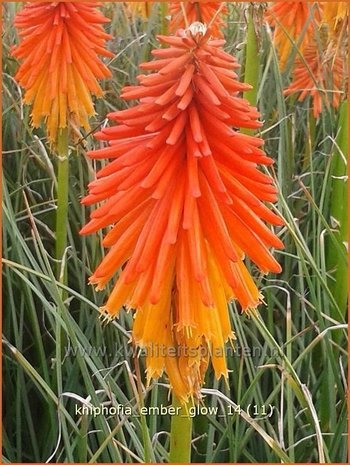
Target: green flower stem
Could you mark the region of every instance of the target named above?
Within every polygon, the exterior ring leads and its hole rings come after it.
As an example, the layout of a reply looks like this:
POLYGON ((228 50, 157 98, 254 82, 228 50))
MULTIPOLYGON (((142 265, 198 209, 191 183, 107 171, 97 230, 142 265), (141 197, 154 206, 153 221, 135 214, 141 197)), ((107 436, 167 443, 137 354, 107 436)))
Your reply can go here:
POLYGON ((179 414, 172 416, 171 422, 170 445, 169 463, 191 463, 191 450, 192 428, 192 419, 188 413, 189 404, 182 404, 177 397, 173 393, 173 401, 172 405, 176 412, 179 408, 179 414))
MULTIPOLYGON (((56 222, 56 248, 57 270, 57 278, 61 284, 66 284, 66 268, 64 264, 64 254, 67 244, 68 199, 68 186, 69 172, 68 149, 68 129, 64 128, 59 130, 57 142, 58 167, 57 182, 57 199, 56 222)), ((63 349, 65 346, 67 337, 61 323, 63 315, 61 306, 57 306, 56 331, 56 373, 57 391, 60 399, 63 391, 62 362, 64 356, 63 349)), ((60 411, 59 414, 59 421, 63 424, 64 440, 68 445, 69 439, 67 436, 65 423, 67 422, 60 411)), ((61 294, 62 302, 66 298, 67 293, 62 290, 61 294)))
POLYGON ((58 161, 57 193, 56 233, 56 258, 59 262, 57 272, 59 281, 63 283, 65 282, 66 276, 65 265, 62 266, 62 261, 67 244, 68 209, 69 176, 68 144, 68 129, 62 129, 59 134, 57 143, 58 161))
MULTIPOLYGON (((67 284, 67 275, 64 255, 67 245, 68 208, 69 178, 69 161, 68 157, 69 153, 68 136, 68 128, 60 129, 57 141, 57 160, 58 165, 57 184, 57 199, 56 222, 56 240, 57 278, 60 283, 67 284)), ((58 307, 58 317, 56 321, 56 356, 57 378, 57 388, 60 395, 63 389, 62 384, 61 368, 64 349, 67 337, 64 330, 61 325, 60 320, 62 316, 62 309, 58 307)), ((68 294, 61 289, 61 298, 64 301, 68 294)))
POLYGON ((163 35, 167 35, 168 33, 168 21, 167 17, 168 13, 168 2, 161 2, 160 7, 161 27, 161 34, 163 35))
MULTIPOLYGON (((340 309, 345 317, 347 308, 348 280, 348 275, 346 255, 346 244, 348 240, 348 191, 346 179, 347 173, 347 165, 346 161, 348 152, 348 116, 347 101, 344 101, 340 109, 340 115, 338 127, 339 132, 336 141, 336 146, 333 155, 331 170, 332 179, 331 184, 330 215, 333 223, 336 230, 335 235, 341 247, 337 248, 329 241, 327 249, 326 263, 329 271, 335 270, 329 282, 329 286, 340 309)), ((338 314, 334 313, 333 317, 336 318, 338 314)))
MULTIPOLYGON (((243 95, 253 107, 257 105, 257 98, 259 74, 259 63, 258 42, 256 33, 255 29, 254 18, 254 6, 250 6, 249 11, 247 35, 247 40, 245 52, 245 65, 244 82, 252 86, 252 89, 245 91, 243 95)), ((243 129, 241 132, 245 134, 252 134, 254 131, 251 129, 243 129)))

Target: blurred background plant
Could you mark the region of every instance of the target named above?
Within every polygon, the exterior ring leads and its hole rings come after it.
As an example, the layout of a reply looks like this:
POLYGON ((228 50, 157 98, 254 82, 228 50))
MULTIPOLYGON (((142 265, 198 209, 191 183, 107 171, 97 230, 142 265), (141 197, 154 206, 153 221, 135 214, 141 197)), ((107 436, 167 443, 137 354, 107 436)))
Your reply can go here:
MULTIPOLYGON (((276 161, 272 171, 281 188, 279 209, 288 222, 279 234, 287 249, 274 253, 284 269, 281 275, 259 276, 252 266, 267 304, 260 309, 261 317, 244 317, 233 304, 229 310, 237 335, 236 353, 229 356, 229 384, 213 381, 213 373, 209 370, 204 402, 207 406, 219 408, 219 415, 195 416, 194 421, 192 462, 346 462, 346 380, 347 210, 346 206, 347 106, 345 101, 338 109, 325 104, 316 120, 313 114, 312 101, 308 95, 302 102, 282 94, 291 82, 294 60, 290 60, 282 74, 270 29, 263 24, 263 9, 259 5, 252 16, 259 58, 257 99, 264 125, 261 131, 267 153, 276 161), (241 414, 228 415, 228 405, 241 407, 241 414), (272 405, 272 417, 264 416, 264 405, 268 413, 272 405)), ((131 316, 123 312, 119 320, 106 326, 99 322, 97 310, 109 292, 97 293, 87 285, 88 278, 104 253, 96 237, 80 237, 77 232, 86 221, 86 212, 79 202, 100 162, 91 162, 84 155, 84 150, 99 146, 90 135, 74 147, 69 178, 69 212, 66 286, 55 279, 55 170, 47 152, 44 132, 30 129, 28 108, 23 106, 22 93, 13 78, 18 65, 10 52, 11 45, 17 42, 12 20, 20 5, 15 2, 4 3, 3 54, 3 203, 4 398, 3 462, 140 462, 145 461, 164 462, 168 461, 170 417, 149 415, 146 435, 138 413, 140 387, 143 402, 147 407, 170 404, 166 379, 147 388, 136 367, 144 363, 142 356, 137 359, 129 343, 131 316), (76 415, 75 405, 131 405, 136 415, 99 416, 76 415), (62 383, 62 394, 58 395, 57 386, 62 383)), ((125 108, 125 103, 116 97, 125 84, 135 83, 139 63, 149 59, 150 50, 156 45, 155 35, 166 28, 165 5, 153 4, 146 18, 133 14, 123 3, 106 2, 101 11, 112 20, 105 29, 115 38, 106 45, 115 56, 106 62, 114 77, 104 84, 105 98, 96 102, 97 118, 92 123, 93 131, 105 123, 104 116, 107 112, 125 108)), ((245 64, 248 3, 235 2, 227 4, 226 50, 235 54, 242 65, 241 79, 247 71, 245 64)), ((345 33, 332 38, 335 47, 346 49, 345 33)), ((317 29, 314 37, 320 54, 324 49, 321 31, 317 29)), ((333 90, 332 75, 328 72, 323 85, 333 90)), ((296 46, 292 47, 292 55, 299 56, 296 46)), ((347 28, 337 20, 336 27, 347 28)))

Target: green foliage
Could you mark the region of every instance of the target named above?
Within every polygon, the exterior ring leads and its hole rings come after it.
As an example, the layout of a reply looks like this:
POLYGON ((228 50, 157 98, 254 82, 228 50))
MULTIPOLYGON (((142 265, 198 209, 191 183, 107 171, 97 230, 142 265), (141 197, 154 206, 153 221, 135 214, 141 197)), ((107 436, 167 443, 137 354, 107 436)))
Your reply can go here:
MULTIPOLYGON (((99 236, 80 237, 78 231, 85 223, 89 212, 79 204, 98 164, 85 158, 83 147, 90 148, 98 144, 91 135, 71 150, 69 173, 67 272, 67 285, 57 281, 55 252, 56 176, 58 160, 51 155, 42 131, 29 129, 29 110, 21 104, 21 91, 13 80, 16 64, 9 54, 10 46, 16 40, 12 23, 17 3, 5 3, 4 8, 3 98, 3 203, 4 399, 3 450, 4 462, 143 462, 146 456, 152 462, 168 462, 170 415, 150 415, 144 419, 138 415, 140 405, 151 407, 170 404, 167 379, 146 387, 143 357, 138 358, 130 342, 132 315, 122 311, 120 319, 106 326, 98 317, 98 308, 105 300, 109 290, 98 293, 87 284, 89 275, 104 254, 99 236), (76 405, 131 406, 133 415, 120 412, 117 416, 76 414, 76 405), (139 388, 144 395, 140 403, 139 388)), ((265 149, 276 162, 271 171, 282 191, 278 207, 287 222, 278 232, 287 249, 275 253, 283 268, 282 275, 261 276, 253 269, 266 302, 255 316, 241 315, 233 304, 230 311, 237 338, 236 353, 229 356, 230 382, 216 381, 211 368, 206 377, 204 406, 218 408, 218 415, 198 415, 193 420, 192 462, 346 462, 346 376, 347 368, 346 335, 342 282, 334 279, 337 264, 328 260, 329 250, 335 251, 339 265, 345 270, 346 250, 332 221, 342 192, 337 194, 335 156, 345 159, 346 133, 339 134, 339 112, 325 110, 317 122, 312 119, 308 101, 300 105, 280 93, 290 80, 288 73, 281 75, 268 31, 257 22, 259 64, 258 106, 264 123, 261 133, 266 142, 265 149)), ((158 8, 154 6, 150 20, 130 20, 121 4, 111 2, 104 5, 105 14, 111 18, 108 28, 115 38, 108 46, 116 54, 109 64, 114 78, 104 84, 107 95, 96 103, 97 115, 93 128, 103 124, 106 113, 126 106, 118 97, 122 85, 135 82, 138 63, 147 59, 162 24, 158 8)), ((245 4, 230 4, 225 48, 243 63, 246 34, 245 4)))

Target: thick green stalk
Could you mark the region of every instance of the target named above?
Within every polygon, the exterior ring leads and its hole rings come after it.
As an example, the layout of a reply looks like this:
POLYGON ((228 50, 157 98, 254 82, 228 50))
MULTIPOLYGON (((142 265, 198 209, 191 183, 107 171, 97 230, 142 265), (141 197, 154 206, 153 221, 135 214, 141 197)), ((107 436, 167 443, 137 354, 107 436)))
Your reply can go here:
POLYGON ((168 2, 161 2, 160 7, 161 28, 161 34, 163 35, 167 35, 168 33, 168 21, 167 17, 168 13, 168 2))
MULTIPOLYGON (((68 199, 68 182, 69 172, 68 149, 68 129, 59 129, 57 141, 58 168, 57 181, 57 199, 56 222, 56 249, 57 269, 57 278, 61 283, 66 284, 66 267, 62 265, 62 261, 67 244, 68 199)), ((60 399, 63 392, 63 386, 62 363, 64 348, 65 347, 66 335, 61 323, 62 316, 62 308, 57 307, 56 330, 56 371, 57 391, 60 399)), ((66 420, 60 411, 59 416, 60 422, 63 426, 64 441, 68 444, 69 440, 66 425, 66 420)), ((62 301, 67 295, 63 290, 61 294, 62 301)))
MULTIPOLYGON (((245 63, 244 82, 252 86, 252 89, 245 91, 243 95, 245 99, 247 99, 252 106, 257 106, 257 98, 259 74, 259 63, 258 42, 256 33, 255 29, 254 18, 254 6, 249 6, 249 13, 247 35, 247 40, 245 52, 245 63)), ((241 133, 250 134, 253 132, 251 129, 243 129, 241 133)))
POLYGON ((191 463, 191 450, 192 428, 192 419, 188 413, 189 404, 182 404, 177 397, 173 393, 173 401, 172 405, 180 414, 172 416, 171 423, 170 448, 169 463, 191 463))
MULTIPOLYGON (((66 267, 63 263, 64 254, 67 244, 68 201, 69 170, 68 149, 68 129, 61 129, 58 136, 57 143, 58 166, 57 183, 57 199, 56 222, 56 248, 57 270, 57 278, 60 283, 66 284, 66 267)), ((64 356, 64 349, 66 342, 66 334, 61 324, 62 310, 59 306, 57 309, 58 316, 56 320, 56 364, 57 390, 60 396, 63 392, 62 369, 62 360, 64 356)), ((61 295, 62 301, 68 295, 62 290, 61 295)), ((61 422, 65 421, 62 417, 61 422)))
POLYGON ((62 129, 59 134, 57 143, 58 161, 57 192, 57 202, 56 225, 56 259, 59 260, 58 267, 58 278, 60 282, 64 282, 66 273, 65 270, 65 265, 62 269, 62 263, 61 263, 67 244, 68 207, 69 177, 68 143, 68 129, 62 129))
MULTIPOLYGON (((348 277, 347 254, 346 245, 348 241, 348 198, 347 175, 348 135, 349 120, 348 119, 348 102, 344 101, 340 109, 340 113, 336 143, 331 163, 330 204, 330 210, 331 226, 335 229, 334 236, 340 247, 336 247, 334 242, 328 237, 326 243, 326 268, 329 275, 328 284, 329 288, 338 307, 343 316, 345 321, 347 309, 348 287, 348 277)), ((325 381, 321 383, 320 392, 321 396, 320 421, 323 431, 330 432, 334 431, 335 426, 334 415, 329 415, 331 405, 335 409, 336 402, 333 377, 327 377, 323 374, 325 381)), ((339 322, 339 315, 334 305, 330 305, 330 316, 339 322)), ((338 330, 332 337, 333 341, 339 344, 343 336, 338 330)), ((325 366, 324 373, 329 373, 331 367, 329 358, 324 359, 325 366)), ((327 348, 326 343, 323 347, 327 348)))
MULTIPOLYGON (((287 422, 287 430, 288 444, 292 445, 295 443, 294 432, 294 408, 293 410, 294 398, 293 391, 290 384, 287 381, 286 386, 287 422)), ((289 305, 287 300, 286 325, 286 353, 288 360, 292 362, 292 324, 291 305, 289 305)), ((295 460, 294 448, 292 447, 289 452, 289 457, 294 464, 295 460)))
POLYGON ((336 230, 335 235, 341 246, 340 250, 335 248, 331 241, 328 242, 326 261, 328 271, 335 270, 329 282, 329 286, 340 309, 345 316, 347 305, 348 281, 348 272, 346 259, 346 246, 344 245, 348 240, 348 203, 347 199, 348 191, 346 178, 347 174, 347 164, 346 162, 348 150, 348 114, 347 101, 344 101, 340 109, 339 130, 336 142, 336 147, 333 156, 331 171, 332 179, 331 184, 330 213, 331 219, 334 224, 336 230), (343 247, 343 253, 340 252, 343 247))

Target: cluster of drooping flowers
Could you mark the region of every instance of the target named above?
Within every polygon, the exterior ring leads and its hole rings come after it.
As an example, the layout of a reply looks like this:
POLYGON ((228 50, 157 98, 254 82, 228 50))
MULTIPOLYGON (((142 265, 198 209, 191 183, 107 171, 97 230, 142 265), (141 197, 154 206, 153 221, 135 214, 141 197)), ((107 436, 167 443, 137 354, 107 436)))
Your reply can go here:
POLYGON ((97 179, 89 185, 90 194, 82 201, 87 205, 105 202, 91 214, 91 220, 81 231, 86 234, 111 226, 103 241, 109 251, 90 279, 100 290, 120 270, 114 288, 103 310, 110 318, 117 317, 122 305, 136 312, 132 336, 136 344, 147 349, 148 378, 159 377, 165 369, 176 394, 182 399, 198 394, 208 362, 211 360, 216 376, 227 376, 224 343, 234 337, 226 304, 235 298, 245 311, 256 307, 262 298, 243 261, 246 255, 264 272, 280 272, 280 267, 267 248, 284 246, 264 222, 281 225, 282 221, 264 205, 263 201, 272 202, 276 201, 276 189, 271 178, 256 168, 258 164, 269 165, 273 162, 261 149, 263 141, 257 137, 243 135, 238 128, 259 128, 258 111, 237 95, 250 87, 237 81, 237 61, 223 50, 224 40, 211 38, 211 32, 198 22, 172 36, 157 36, 163 47, 152 51, 155 60, 141 64, 141 69, 151 73, 138 75, 139 85, 124 87, 121 97, 126 100, 138 99, 139 103, 129 109, 109 114, 109 119, 118 124, 104 129, 97 135, 98 139, 108 141, 109 147, 87 153, 90 158, 111 160, 97 174, 97 179))
POLYGON ((288 62, 292 61, 292 81, 285 91, 285 95, 298 94, 298 98, 301 102, 307 97, 311 97, 313 114, 315 118, 319 117, 323 107, 329 108, 331 107, 338 108, 341 98, 344 94, 344 75, 346 71, 346 51, 342 40, 336 41, 337 34, 346 28, 349 7, 347 2, 274 2, 267 10, 266 19, 274 29, 273 41, 278 53, 281 69, 285 69, 288 62))
POLYGON ((112 37, 104 31, 102 25, 109 21, 96 8, 99 4, 95 2, 28 2, 16 16, 14 24, 19 30, 20 44, 13 48, 13 56, 22 61, 15 78, 25 90, 24 102, 32 105, 32 126, 39 127, 43 120, 46 124, 48 137, 51 143, 56 143, 58 131, 67 127, 76 132, 82 127, 89 131, 89 117, 95 114, 91 94, 100 97, 104 94, 97 80, 112 76, 110 72, 99 56, 110 57, 114 55, 105 48, 105 42, 112 37))

